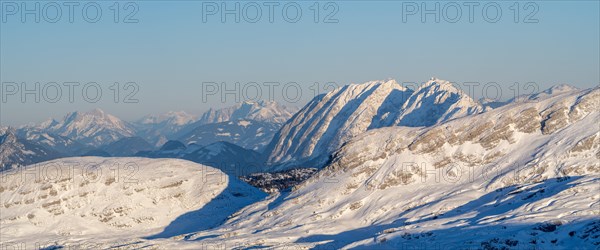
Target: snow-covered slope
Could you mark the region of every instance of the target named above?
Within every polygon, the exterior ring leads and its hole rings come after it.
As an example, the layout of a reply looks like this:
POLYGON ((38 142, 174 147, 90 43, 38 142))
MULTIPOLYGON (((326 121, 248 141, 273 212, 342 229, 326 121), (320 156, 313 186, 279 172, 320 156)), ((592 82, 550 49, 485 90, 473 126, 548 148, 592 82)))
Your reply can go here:
POLYGON ((373 81, 360 84, 353 84, 342 87, 314 99, 301 110, 283 126, 265 151, 268 155, 268 164, 274 165, 274 169, 282 169, 299 166, 304 167, 320 167, 327 161, 330 154, 346 142, 370 129, 396 125, 407 126, 428 126, 455 118, 482 112, 483 108, 466 94, 452 86, 448 81, 433 79, 414 91, 402 86, 394 80, 385 81, 373 81))
POLYGON ((572 92, 540 99, 534 103, 512 103, 485 113, 457 119, 430 127, 408 127, 396 126, 371 130, 356 137, 336 152, 330 164, 316 175, 298 186, 290 193, 276 195, 245 208, 221 227, 187 236, 187 241, 163 242, 162 248, 191 248, 203 245, 220 244, 250 248, 317 247, 324 249, 352 248, 365 249, 448 249, 462 248, 503 249, 596 249, 600 244, 600 134, 599 121, 600 88, 572 92))
POLYGON ((180 110, 179 112, 168 112, 164 114, 154 115, 147 115, 132 124, 137 128, 137 135, 151 142, 156 145, 163 145, 167 140, 169 138, 187 125, 195 121, 196 117, 180 110))
POLYGON ((33 249, 35 243, 48 244, 82 246, 79 244, 116 244, 120 241, 136 237, 150 239, 159 239, 209 228, 216 225, 240 208, 264 197, 264 193, 213 168, 182 160, 168 159, 114 158, 82 157, 80 158, 67 158, 26 167, 23 171, 34 172, 47 166, 63 170, 61 175, 27 175, 30 179, 23 178, 20 172, 11 171, 2 173, 1 177, 0 196, 2 203, 2 212, 0 216, 1 243, 7 246, 14 242, 33 249))
POLYGON ((75 112, 67 114, 62 120, 50 120, 43 123, 32 128, 25 128, 63 136, 73 139, 81 143, 95 147, 110 143, 119 140, 120 138, 134 136, 135 132, 133 126, 122 120, 99 109, 95 109, 88 112, 75 112))
POLYGON ((45 161, 56 158, 63 157, 61 153, 38 144, 18 137, 14 128, 5 128, 0 130, 0 171, 11 168, 14 168, 28 165, 34 163, 45 161))

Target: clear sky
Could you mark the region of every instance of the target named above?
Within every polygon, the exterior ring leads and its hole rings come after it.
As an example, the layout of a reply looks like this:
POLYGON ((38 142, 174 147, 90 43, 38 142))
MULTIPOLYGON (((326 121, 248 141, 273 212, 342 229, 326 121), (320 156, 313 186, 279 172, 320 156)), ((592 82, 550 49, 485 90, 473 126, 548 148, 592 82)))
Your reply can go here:
POLYGON ((481 2, 471 10, 466 2, 449 2, 352 1, 324 2, 300 1, 287 5, 287 15, 283 16, 285 1, 273 6, 273 21, 269 20, 270 2, 225 2, 231 13, 240 13, 240 23, 235 22, 236 14, 227 14, 222 21, 222 2, 178 1, 157 1, 135 2, 130 6, 121 1, 117 9, 114 1, 96 1, 97 5, 87 7, 87 16, 82 15, 85 3, 70 7, 52 2, 24 2, 31 13, 25 12, 23 23, 21 1, 9 2, 2 1, 2 21, 0 25, 0 96, 0 125, 15 125, 41 121, 51 117, 59 118, 68 112, 99 107, 126 120, 134 120, 146 114, 181 110, 197 114, 211 107, 222 107, 236 102, 234 95, 244 99, 256 97, 256 86, 261 87, 263 100, 269 95, 269 82, 279 82, 272 93, 274 99, 287 105, 302 106, 318 92, 324 92, 328 81, 339 85, 392 78, 400 82, 424 82, 433 76, 462 84, 477 81, 480 85, 472 95, 479 99, 485 84, 495 82, 503 89, 501 100, 513 97, 515 82, 523 94, 531 91, 524 86, 532 81, 542 90, 555 84, 566 83, 582 88, 594 87, 600 83, 600 9, 598 1, 551 1, 527 2, 499 1, 485 7, 489 2, 481 2), (22 86, 40 93, 40 102, 36 104, 33 93, 21 101, 22 86), (434 9, 436 3, 440 3, 438 23, 435 14, 426 14, 422 20, 422 7, 434 9), (221 100, 222 87, 210 82, 223 83, 237 94, 226 94, 225 104, 221 100), (73 86, 73 103, 69 99, 67 82, 78 82, 80 86, 73 86), (89 96, 82 96, 83 86, 90 82, 98 83, 87 88, 89 96), (35 22, 35 3, 39 3, 40 23, 35 22), (94 86, 102 88, 102 97, 95 98, 94 86), (97 6, 102 12, 93 23, 97 6), (73 23, 69 19, 69 10, 73 7, 73 23), (301 16, 295 16, 297 6, 302 12, 301 16), (61 87, 61 96, 56 95, 57 86, 61 87), (295 97, 298 92, 294 86, 302 90, 301 96, 295 97), (115 8, 120 12, 115 23, 115 8), (35 82, 40 82, 40 88, 35 91, 35 82), (235 91, 235 82, 240 82, 240 87, 235 91), (501 15, 496 15, 496 7, 502 11, 501 15), (284 84, 288 94, 282 94, 284 84), (255 15, 260 7, 261 17, 255 15), (239 11, 232 11, 240 3, 239 11), (62 16, 56 15, 59 8, 62 16))

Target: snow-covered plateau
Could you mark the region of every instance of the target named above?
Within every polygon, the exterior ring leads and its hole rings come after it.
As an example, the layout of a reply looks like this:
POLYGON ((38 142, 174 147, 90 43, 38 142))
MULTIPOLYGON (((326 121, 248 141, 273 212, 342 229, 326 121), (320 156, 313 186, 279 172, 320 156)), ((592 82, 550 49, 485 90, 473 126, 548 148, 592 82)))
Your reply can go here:
POLYGON ((130 239, 158 240, 217 226, 230 215, 247 205, 263 199, 266 194, 239 180, 231 178, 219 170, 184 160, 168 159, 123 158, 78 157, 55 160, 4 172, 0 176, 0 199, 2 207, 0 218, 0 240, 3 246, 23 246, 27 249, 46 247, 72 246, 93 249, 97 246, 103 247, 130 239))

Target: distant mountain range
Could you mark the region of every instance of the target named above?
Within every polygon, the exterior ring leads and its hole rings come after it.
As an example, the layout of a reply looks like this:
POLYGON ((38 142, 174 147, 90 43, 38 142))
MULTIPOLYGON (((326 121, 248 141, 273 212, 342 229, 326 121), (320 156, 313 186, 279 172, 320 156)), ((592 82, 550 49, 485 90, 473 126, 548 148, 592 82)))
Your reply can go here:
POLYGON ((287 107, 279 104, 273 101, 245 101, 230 107, 219 109, 211 109, 203 114, 198 121, 195 122, 196 125, 208 124, 239 120, 251 120, 270 123, 281 124, 286 122, 297 110, 296 108, 287 107))
MULTIPOLYGON (((273 102, 253 102, 247 101, 230 107, 219 109, 211 109, 198 118, 184 112, 172 112, 156 115, 148 115, 134 122, 126 122, 97 108, 88 112, 71 112, 61 119, 51 119, 39 124, 23 126, 17 129, 12 129, 11 138, 16 137, 23 145, 27 144, 29 148, 45 149, 46 153, 40 152, 40 158, 35 154, 28 157, 12 157, 3 161, 3 165, 25 165, 45 160, 68 156, 132 156, 139 152, 157 150, 169 140, 179 140, 186 146, 192 144, 199 146, 206 146, 219 142, 228 142, 251 151, 261 151, 271 140, 274 135, 284 122, 292 116, 295 110, 273 102)), ((14 140, 6 140, 3 144, 6 149, 14 140)), ((201 157, 193 158, 201 162, 201 157)))
POLYGON ((218 141, 226 141, 248 149, 262 151, 271 140, 275 134, 286 121, 293 116, 297 109, 284 106, 274 102, 261 101, 257 102, 252 102, 246 101, 228 108, 218 109, 211 109, 203 114, 199 120, 180 129, 172 138, 187 143, 193 143, 202 145, 206 145, 218 141))
POLYGON ((154 115, 149 115, 145 116, 133 123, 138 135, 154 145, 159 146, 163 144, 176 133, 187 125, 188 125, 196 121, 197 117, 182 111, 178 112, 168 112, 164 114, 154 115))

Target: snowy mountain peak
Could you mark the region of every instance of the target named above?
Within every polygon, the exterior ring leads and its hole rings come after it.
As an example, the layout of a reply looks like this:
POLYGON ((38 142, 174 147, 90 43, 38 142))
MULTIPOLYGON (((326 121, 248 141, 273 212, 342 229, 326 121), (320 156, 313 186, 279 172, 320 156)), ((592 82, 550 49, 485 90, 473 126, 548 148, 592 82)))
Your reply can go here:
MULTIPOLYGON (((112 115, 106 113, 100 109, 94 109, 87 112, 74 112, 68 115, 61 125, 61 127, 67 128, 67 130, 83 130, 90 127, 94 126, 100 126, 102 125, 117 129, 126 130, 130 130, 124 122, 118 118, 112 115)), ((56 125, 53 127, 57 127, 56 125)))
POLYGON ((174 134, 187 125, 193 123, 197 118, 197 116, 189 114, 183 111, 170 111, 166 113, 155 115, 147 115, 138 120, 133 123, 136 127, 139 135, 156 146, 159 146, 163 144, 174 134))
POLYGON ((100 116, 104 116, 105 114, 105 112, 101 109, 100 108, 96 108, 88 112, 87 113, 91 115, 100 116))
POLYGON ((508 101, 514 103, 519 102, 540 101, 544 99, 579 91, 579 89, 575 87, 571 86, 567 84, 561 84, 549 88, 542 91, 538 93, 532 94, 521 95, 514 98, 508 101))
POLYGON ((9 127, 0 126, 0 135, 6 133, 9 128, 9 127))
POLYGON ((395 119, 394 125, 411 126, 428 126, 455 118, 478 113, 484 111, 483 107, 464 92, 456 87, 450 81, 435 79, 429 81, 417 89, 402 106, 402 110, 395 119))
POLYGON ((426 89, 429 93, 433 93, 439 91, 445 91, 453 93, 461 93, 465 94, 462 91, 449 81, 439 79, 435 78, 435 79, 429 81, 424 84, 418 88, 415 92, 424 92, 426 89))
POLYGON ((106 123, 119 123, 120 119, 112 115, 106 113, 102 110, 98 108, 85 112, 76 111, 74 112, 68 113, 63 121, 75 121, 79 122, 90 121, 106 123))
POLYGON ((273 101, 244 101, 233 106, 220 109, 211 109, 204 113, 198 121, 186 125, 175 133, 171 137, 186 143, 197 143, 203 145, 209 144, 216 141, 226 141, 234 143, 239 146, 256 150, 262 150, 268 144, 275 133, 296 111, 296 108, 290 108, 279 104, 273 101))
POLYGON ((354 137, 371 129, 398 125, 414 127, 431 125, 464 116, 482 112, 483 108, 470 97, 447 81, 434 78, 414 91, 400 85, 395 80, 379 81, 371 81, 360 84, 351 84, 334 90, 324 95, 315 98, 301 110, 283 127, 270 144, 268 162, 280 169, 290 168, 294 165, 310 163, 313 167, 321 165, 327 161, 329 154, 354 137))
POLYGON ((48 119, 44 121, 39 124, 32 124, 34 123, 24 126, 22 127, 24 128, 40 130, 43 130, 51 127, 54 126, 60 122, 55 119, 51 118, 48 119))
POLYGON ((187 113, 183 111, 169 111, 169 112, 157 115, 147 115, 138 120, 136 123, 141 124, 156 124, 165 122, 174 125, 184 125, 189 123, 195 120, 196 116, 187 113))
MULTIPOLYGON (((65 116, 64 120, 71 121, 72 121, 86 117, 90 119, 101 119, 105 117, 106 113, 102 110, 98 108, 96 108, 86 112, 76 111, 68 113, 65 116)), ((54 118, 53 121, 55 121, 54 118)))
POLYGON ((362 83, 353 83, 349 85, 336 88, 336 89, 326 94, 332 94, 336 93, 341 90, 348 90, 353 93, 357 93, 363 91, 375 88, 386 89, 396 89, 404 91, 408 89, 403 86, 394 79, 388 79, 386 80, 377 80, 369 81, 362 83))
POLYGON ((123 137, 133 136, 135 131, 131 125, 112 115, 100 109, 94 109, 87 112, 75 112, 69 113, 61 120, 57 120, 51 119, 31 128, 41 132, 55 134, 71 138, 85 144, 92 146, 97 146, 113 142, 123 137))
POLYGON ((327 159, 326 155, 331 152, 351 138, 369 129, 379 127, 390 122, 390 117, 394 117, 401 106, 412 93, 412 91, 400 85, 394 80, 386 81, 371 81, 360 84, 351 84, 336 89, 323 95, 316 97, 297 113, 291 120, 286 123, 272 141, 266 152, 270 152, 268 159, 269 164, 294 164, 306 161, 315 161, 321 164, 327 159))
POLYGON ((203 114, 199 120, 197 125, 244 119, 278 123, 284 123, 295 113, 296 109, 287 107, 279 104, 273 101, 245 101, 232 106, 220 109, 214 109, 212 108, 203 114))
POLYGON ((560 84, 555 86, 554 86, 543 91, 543 93, 546 93, 551 95, 568 92, 575 91, 579 90, 579 88, 566 84, 560 84))
POLYGON ((387 79, 389 80, 381 81, 381 88, 386 88, 395 89, 403 91, 405 91, 409 89, 399 83, 394 79, 387 79))
POLYGON ((258 106, 265 107, 271 105, 275 105, 277 104, 273 101, 257 100, 259 101, 249 100, 244 100, 241 106, 258 106))

